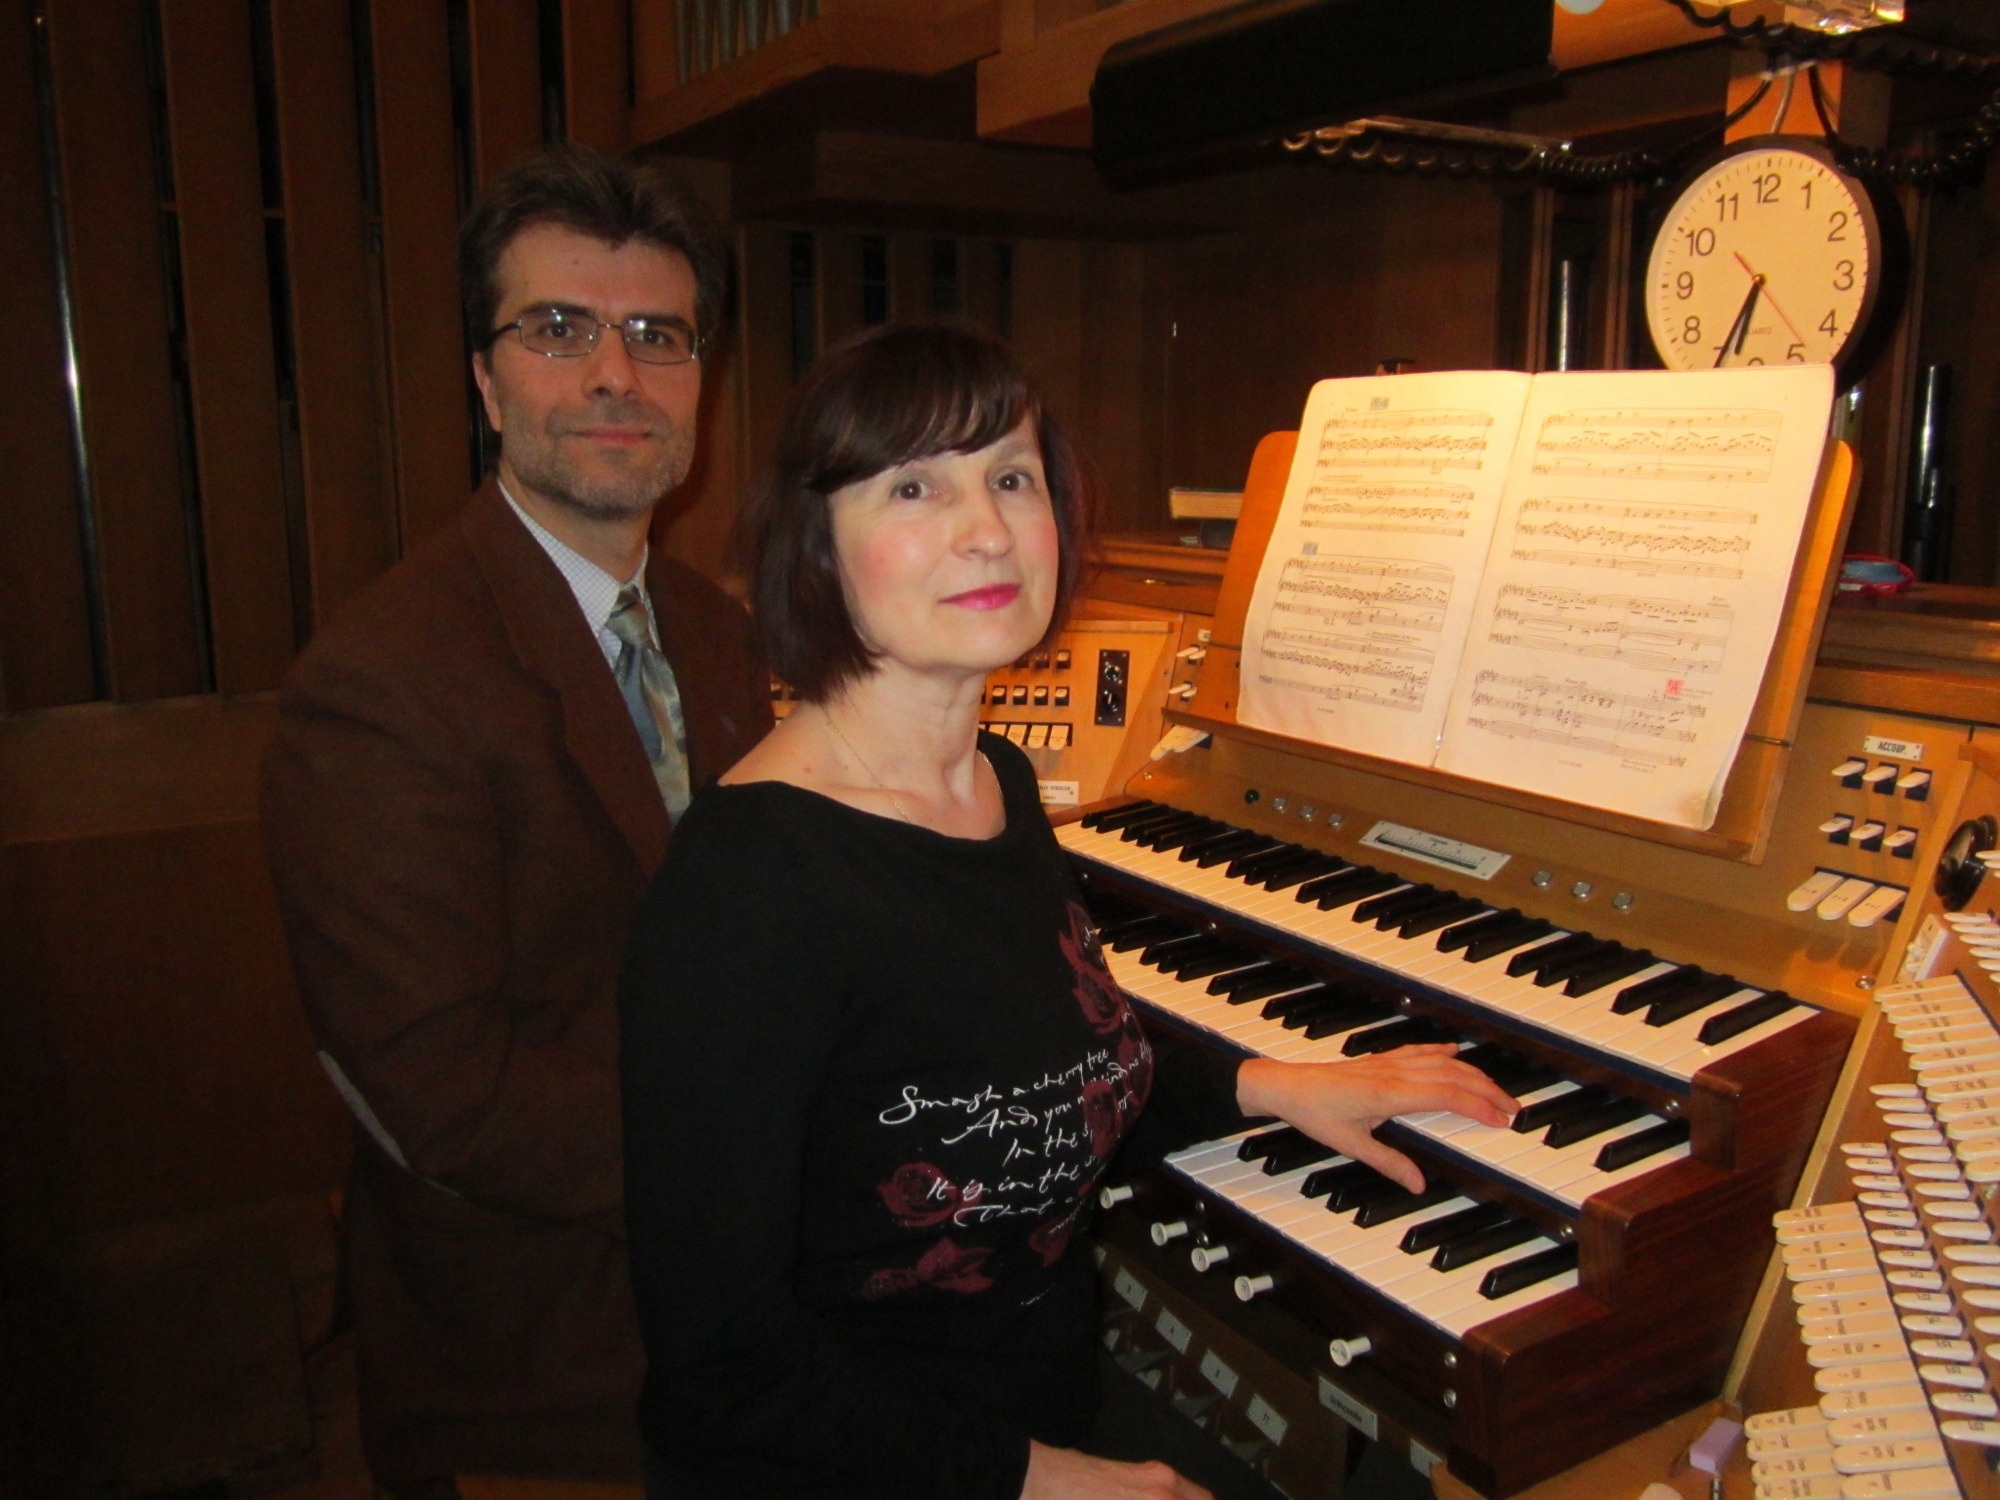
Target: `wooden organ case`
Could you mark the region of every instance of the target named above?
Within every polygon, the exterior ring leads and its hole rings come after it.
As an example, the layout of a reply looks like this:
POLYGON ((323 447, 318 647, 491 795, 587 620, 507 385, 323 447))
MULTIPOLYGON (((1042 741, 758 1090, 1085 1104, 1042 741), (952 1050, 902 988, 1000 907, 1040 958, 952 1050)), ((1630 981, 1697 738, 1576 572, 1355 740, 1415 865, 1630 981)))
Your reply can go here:
MULTIPOLYGON (((1791 1201, 1872 986, 1949 831, 1933 825, 1930 786, 1968 729, 1861 702, 1806 701, 1854 486, 1852 454, 1830 446, 1760 697, 1711 830, 1683 830, 1256 731, 1235 723, 1236 677, 1246 611, 1297 440, 1278 432, 1259 446, 1195 694, 1166 715, 1211 739, 1139 769, 1121 796, 1057 819, 1118 980, 1155 1020, 1238 1052, 1319 1061, 1404 1041, 1452 1039, 1551 1122, 1529 1131, 1469 1131, 1423 1116, 1387 1122, 1377 1134, 1418 1160, 1435 1192, 1413 1204, 1351 1181, 1341 1160, 1273 1131, 1183 1154, 1106 1193, 1099 1238, 1131 1310, 1156 1290, 1185 1350, 1189 1309, 1352 1423, 1489 1497, 1509 1496, 1717 1395, 1773 1249, 1772 1215, 1791 1201), (1467 1259, 1441 1263, 1425 1224, 1454 1222, 1467 1259), (1283 1007, 1287 989, 1313 998, 1305 1027, 1283 1007), (1504 859, 1499 868, 1465 869, 1466 849, 1504 859)), ((1267 1424, 1260 1466, 1293 1495, 1338 1493, 1285 1470, 1267 1424)))

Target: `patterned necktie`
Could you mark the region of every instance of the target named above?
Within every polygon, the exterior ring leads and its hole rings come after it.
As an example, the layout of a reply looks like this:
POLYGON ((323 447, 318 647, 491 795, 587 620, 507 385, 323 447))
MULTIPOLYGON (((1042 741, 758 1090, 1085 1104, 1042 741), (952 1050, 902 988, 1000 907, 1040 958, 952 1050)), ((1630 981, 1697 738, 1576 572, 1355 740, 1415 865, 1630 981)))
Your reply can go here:
POLYGON ((647 611, 637 584, 621 589, 606 627, 622 643, 613 672, 653 770, 671 820, 677 820, 690 801, 686 732, 680 695, 670 664, 652 642, 647 611))

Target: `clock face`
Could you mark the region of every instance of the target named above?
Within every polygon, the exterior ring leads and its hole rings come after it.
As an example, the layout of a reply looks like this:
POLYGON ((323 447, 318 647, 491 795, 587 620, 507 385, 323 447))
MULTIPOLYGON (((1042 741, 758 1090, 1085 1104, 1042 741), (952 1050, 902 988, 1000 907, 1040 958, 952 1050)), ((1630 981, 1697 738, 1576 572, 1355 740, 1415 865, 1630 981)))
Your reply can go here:
POLYGON ((1646 286, 1647 317, 1656 349, 1667 368, 1685 370, 1791 363, 1840 363, 1869 325, 1883 268, 1877 219, 1865 190, 1838 170, 1821 148, 1765 140, 1740 147, 1698 173, 1672 206, 1654 241, 1646 286))

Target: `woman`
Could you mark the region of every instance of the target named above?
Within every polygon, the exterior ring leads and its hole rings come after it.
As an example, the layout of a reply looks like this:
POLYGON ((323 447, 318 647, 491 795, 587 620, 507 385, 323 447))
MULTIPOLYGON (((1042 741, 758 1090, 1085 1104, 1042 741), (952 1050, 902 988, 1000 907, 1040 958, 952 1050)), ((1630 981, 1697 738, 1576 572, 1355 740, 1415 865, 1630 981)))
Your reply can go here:
POLYGON ((763 647, 802 705, 686 812, 638 924, 623 994, 628 1208, 636 1292, 651 1364, 641 1414, 659 1496, 804 1495, 1045 1500, 1208 1494, 1166 1466, 1089 1456, 1104 1446, 1092 1264, 1070 1249, 1109 1157, 1151 1099, 1149 1124, 1191 1141, 1273 1114, 1416 1187, 1421 1175, 1367 1132, 1390 1114, 1443 1107, 1502 1124, 1516 1106, 1486 1078, 1435 1046, 1324 1067, 1230 1061, 1193 1046, 1157 1054, 1102 963, 1021 751, 977 728, 986 674, 1050 639, 1080 582, 1084 493, 1068 443, 999 344, 962 330, 881 330, 829 355, 793 393, 769 485, 746 510, 741 531, 763 647))

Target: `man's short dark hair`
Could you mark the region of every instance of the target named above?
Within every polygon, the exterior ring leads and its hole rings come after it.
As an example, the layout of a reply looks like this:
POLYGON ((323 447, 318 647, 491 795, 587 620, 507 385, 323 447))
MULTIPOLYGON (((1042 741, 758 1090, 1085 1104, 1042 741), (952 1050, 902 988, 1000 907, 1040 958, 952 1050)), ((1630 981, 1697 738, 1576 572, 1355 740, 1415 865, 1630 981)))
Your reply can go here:
POLYGON ((852 623, 832 534, 828 500, 835 491, 905 463, 947 452, 970 453, 993 444, 1028 421, 1038 442, 1058 536, 1060 562, 1055 604, 1043 645, 1058 633, 1083 579, 1097 492, 1068 439, 1003 344, 981 333, 949 325, 878 327, 836 346, 802 378, 788 402, 771 473, 738 515, 737 546, 747 570, 756 632, 768 665, 806 701, 818 702, 874 669, 875 659, 852 623))
POLYGON ((609 157, 587 146, 571 144, 547 148, 503 171, 487 186, 460 229, 459 264, 463 310, 474 349, 489 348, 500 304, 499 263, 508 246, 525 228, 552 223, 614 247, 633 241, 680 252, 688 261, 696 281, 697 334, 707 341, 715 335, 721 316, 728 272, 726 241, 710 209, 682 179, 658 166, 631 156, 609 157))

